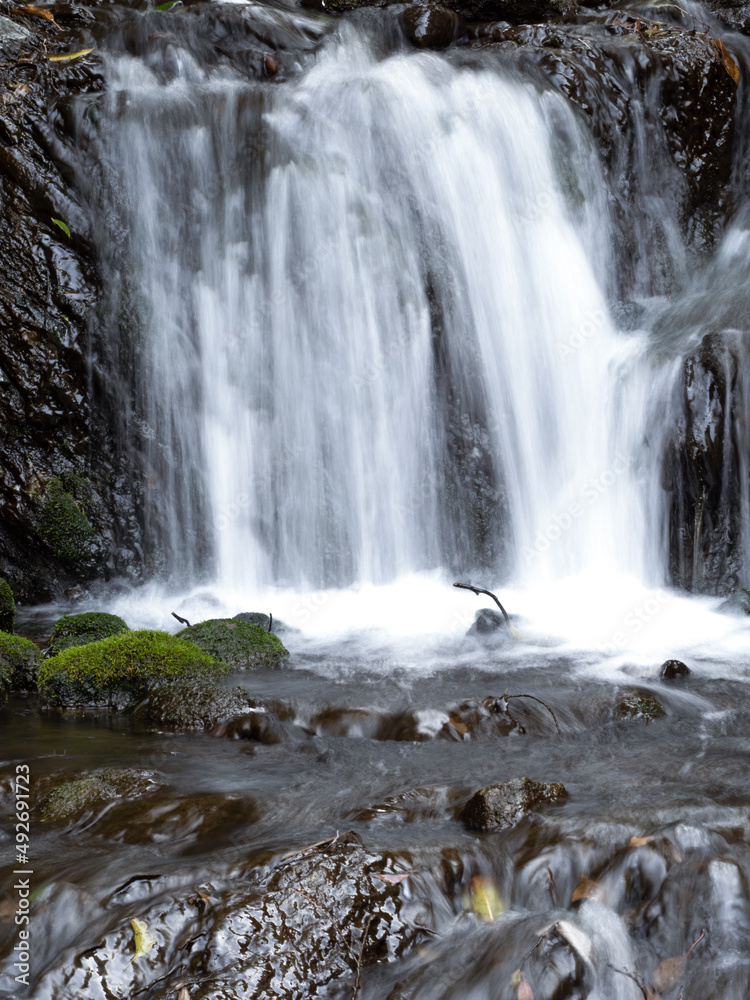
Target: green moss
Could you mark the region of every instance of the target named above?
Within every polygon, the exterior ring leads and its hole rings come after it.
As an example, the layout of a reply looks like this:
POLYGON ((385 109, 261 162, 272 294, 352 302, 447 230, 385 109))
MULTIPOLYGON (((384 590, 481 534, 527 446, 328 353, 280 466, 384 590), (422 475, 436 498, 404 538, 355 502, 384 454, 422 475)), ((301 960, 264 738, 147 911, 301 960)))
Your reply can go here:
POLYGON ((35 689, 38 669, 42 658, 39 648, 29 640, 0 631, 0 674, 3 678, 0 682, 0 704, 7 700, 9 688, 30 691, 35 689))
POLYGON ((88 777, 66 782, 51 791, 43 803, 41 816, 42 822, 63 822, 77 817, 108 800, 138 797, 154 789, 153 773, 129 769, 108 768, 88 777))
POLYGON ((178 637, 194 643, 206 652, 238 669, 277 665, 289 653, 277 636, 256 625, 231 619, 217 619, 206 621, 184 629, 178 633, 178 637))
POLYGON ((81 567, 91 564, 95 554, 96 533, 92 527, 81 504, 71 492, 67 492, 60 478, 55 477, 48 484, 40 502, 38 515, 39 531, 52 550, 55 557, 72 568, 81 567))
POLYGON ((123 618, 111 614, 100 612, 89 612, 61 617, 54 626, 47 655, 54 656, 69 648, 81 646, 130 631, 123 618))
POLYGON ((666 711, 659 701, 649 692, 639 691, 632 691, 619 696, 616 712, 617 716, 622 719, 640 719, 648 721, 667 715, 666 711))
POLYGON ((228 672, 228 667, 193 644, 159 631, 131 631, 82 646, 68 649, 45 661, 39 670, 38 691, 49 704, 64 706, 102 706, 121 708, 144 697, 150 680, 160 677, 206 675, 220 675, 228 672))
POLYGON ((5 579, 0 578, 0 630, 9 633, 14 632, 15 618, 15 599, 11 588, 5 579))

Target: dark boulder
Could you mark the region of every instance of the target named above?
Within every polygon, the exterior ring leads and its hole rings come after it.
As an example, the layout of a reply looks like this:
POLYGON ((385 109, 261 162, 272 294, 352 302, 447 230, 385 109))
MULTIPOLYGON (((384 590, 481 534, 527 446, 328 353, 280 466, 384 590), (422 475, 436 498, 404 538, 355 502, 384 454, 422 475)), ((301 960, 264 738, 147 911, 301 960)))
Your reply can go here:
POLYGON ((36 690, 38 670, 42 659, 41 652, 35 643, 25 638, 0 631, 0 701, 7 700, 8 691, 13 690, 28 693, 36 690))
POLYGON ((475 637, 484 639, 488 637, 498 637, 509 633, 509 626, 501 612, 495 609, 483 608, 475 612, 474 621, 466 633, 467 637, 475 637))
POLYGON ((450 7, 466 21, 481 22, 490 22, 503 21, 515 25, 539 23, 568 14, 573 14, 579 9, 577 3, 572 0, 454 0, 450 7))
POLYGON ((230 689, 219 685, 215 680, 205 677, 160 678, 150 684, 145 698, 133 711, 133 722, 137 729, 178 732, 211 730, 232 719, 245 715, 251 706, 251 699, 242 688, 236 687, 230 689))
POLYGON ((443 48, 457 40, 465 31, 465 26, 459 15, 443 6, 418 4, 406 8, 401 17, 406 37, 416 46, 424 48, 443 48))
POLYGON ((660 678, 668 680, 687 677, 692 673, 687 665, 681 661, 675 659, 671 659, 664 662, 660 669, 660 678))
POLYGON ((9 633, 13 633, 15 624, 15 600, 13 592, 9 584, 4 579, 0 579, 0 630, 9 633))
POLYGON ((567 791, 561 783, 536 782, 528 778, 515 778, 498 784, 489 786, 476 792, 458 814, 469 829, 479 831, 508 828, 515 825, 530 813, 567 797, 567 791))
POLYGON ((649 691, 638 691, 623 692, 618 696, 615 711, 616 717, 623 720, 642 720, 648 722, 666 715, 666 711, 659 701, 649 691))

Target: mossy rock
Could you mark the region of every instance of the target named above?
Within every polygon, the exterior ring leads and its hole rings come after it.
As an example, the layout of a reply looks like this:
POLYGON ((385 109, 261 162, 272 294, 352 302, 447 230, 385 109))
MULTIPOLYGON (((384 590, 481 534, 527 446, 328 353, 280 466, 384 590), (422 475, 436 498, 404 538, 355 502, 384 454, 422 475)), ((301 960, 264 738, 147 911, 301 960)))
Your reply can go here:
POLYGON ((621 694, 618 698, 616 709, 616 716, 621 719, 650 721, 654 719, 666 716, 666 710, 654 696, 646 691, 632 691, 621 694))
POLYGON ((84 570, 89 569, 94 565, 96 558, 97 535, 86 514, 83 503, 79 501, 73 493, 67 491, 61 479, 56 477, 49 481, 38 503, 38 530, 51 549, 55 557, 70 568, 84 570))
POLYGON ((105 707, 120 709, 143 699, 151 681, 161 677, 220 676, 229 672, 229 667, 193 644, 162 631, 131 631, 82 646, 70 648, 43 662, 39 670, 38 687, 40 696, 51 705, 65 707, 105 707))
POLYGON ((36 687, 38 670, 42 658, 39 648, 30 640, 4 632, 0 632, 0 670, 4 674, 7 681, 7 688, 4 680, 0 682, 0 703, 7 701, 8 690, 34 691, 36 687))
POLYGON ((115 615, 101 612, 89 612, 72 615, 63 616, 55 624, 47 653, 48 656, 54 656, 69 648, 86 645, 113 636, 128 632, 129 628, 123 619, 115 615))
POLYGON ((242 669, 275 666, 289 654, 277 636, 256 625, 232 619, 214 619, 197 624, 184 629, 178 633, 178 638, 192 642, 209 654, 229 664, 236 669, 242 669))
POLYGON ((15 601, 12 589, 5 579, 0 578, 0 630, 7 633, 13 633, 15 625, 15 601))
POLYGON ((243 612, 234 616, 232 620, 246 622, 261 627, 265 630, 278 635, 284 635, 301 634, 301 630, 282 621, 274 617, 273 619, 267 614, 260 612, 243 612), (269 623, 271 627, 269 630, 269 623))
POLYGON ((568 793, 564 786, 558 782, 538 782, 525 777, 512 779, 477 791, 461 810, 460 817, 469 829, 478 831, 509 828, 517 823, 531 812, 536 811, 541 807, 566 798, 568 793))
POLYGON ((161 679, 150 684, 145 700, 133 712, 133 723, 140 729, 163 731, 205 731, 231 719, 245 715, 254 702, 242 688, 236 687, 230 689, 220 686, 214 679, 203 677, 161 679))
POLYGON ((157 786, 153 772, 134 769, 107 768, 87 777, 66 782, 52 790, 46 797, 42 805, 41 818, 42 822, 65 822, 76 819, 110 800, 119 800, 125 798, 137 798, 154 791, 157 786))

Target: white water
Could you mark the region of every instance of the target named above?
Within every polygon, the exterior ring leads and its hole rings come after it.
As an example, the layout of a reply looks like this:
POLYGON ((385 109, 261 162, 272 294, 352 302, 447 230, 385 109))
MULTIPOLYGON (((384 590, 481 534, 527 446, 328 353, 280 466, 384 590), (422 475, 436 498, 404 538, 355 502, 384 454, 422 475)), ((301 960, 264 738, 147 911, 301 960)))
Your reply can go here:
MULTIPOLYGON (((563 99, 489 69, 457 69, 442 56, 408 51, 377 58, 367 37, 344 24, 304 75, 272 87, 207 76, 184 53, 178 76, 165 86, 140 60, 122 56, 110 67, 108 160, 137 266, 144 326, 142 410, 152 449, 153 530, 174 582, 200 578, 199 539, 208 537, 210 587, 170 608, 198 616, 266 608, 313 633, 350 631, 379 624, 394 635, 464 632, 478 604, 472 596, 449 590, 451 565, 484 586, 503 587, 504 601, 528 621, 527 648, 550 643, 561 650, 594 649, 620 666, 718 642, 729 656, 747 640, 744 623, 713 616, 717 601, 685 601, 663 590, 666 557, 659 468, 661 415, 677 362, 651 364, 647 334, 617 332, 606 308, 613 263, 605 191, 594 152, 563 99), (483 495, 485 524, 480 530, 468 511, 476 493, 483 495)), ((123 601, 138 623, 167 625, 151 589, 123 601)))

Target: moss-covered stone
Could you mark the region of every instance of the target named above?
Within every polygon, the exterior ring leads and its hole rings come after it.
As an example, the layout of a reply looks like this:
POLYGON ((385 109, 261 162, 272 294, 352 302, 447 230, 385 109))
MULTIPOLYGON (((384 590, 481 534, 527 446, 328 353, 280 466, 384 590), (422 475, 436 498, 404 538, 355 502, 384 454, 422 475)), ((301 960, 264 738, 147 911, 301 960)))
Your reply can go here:
POLYGON ((52 790, 42 804, 41 818, 43 822, 65 822, 76 819, 107 801, 126 798, 136 798, 155 790, 156 784, 153 772, 130 769, 107 768, 87 777, 67 782, 52 790))
POLYGON ((101 612, 89 612, 79 614, 63 616, 55 623, 47 655, 54 656, 69 648, 86 645, 116 635, 128 632, 129 628, 123 619, 115 615, 101 612))
POLYGON ((82 706, 122 708, 142 699, 146 694, 149 682, 161 677, 208 675, 218 676, 228 672, 229 667, 192 643, 158 631, 131 631, 82 646, 71 648, 43 662, 39 672, 38 688, 41 696, 51 705, 70 707, 82 706))
POLYGON ((13 633, 15 625, 15 599, 11 588, 5 579, 0 578, 0 630, 7 633, 13 633))
POLYGON ((136 709, 133 715, 134 724, 141 729, 165 731, 198 731, 207 730, 236 717, 245 715, 254 703, 243 689, 239 687, 228 689, 217 684, 215 680, 205 677, 161 679, 150 684, 146 698, 136 709))
POLYGON ((50 547, 55 557, 71 568, 87 568, 94 562, 97 536, 87 517, 82 503, 77 500, 73 493, 66 490, 61 479, 56 477, 49 481, 38 503, 38 518, 39 532, 50 547))
POLYGON ((7 701, 9 689, 27 691, 33 691, 36 687, 38 669, 42 658, 39 648, 32 641, 4 632, 0 632, 0 674, 2 678, 0 682, 0 703, 7 701))
POLYGON ((646 691, 632 691, 619 695, 616 709, 616 716, 621 719, 637 719, 648 721, 667 715, 666 710, 654 696, 646 691))
POLYGON ((232 619, 213 619, 184 629, 178 633, 178 637, 194 643, 206 652, 238 669, 242 669, 277 665, 285 657, 290 655, 277 636, 256 625, 232 619))
POLYGON ((567 797, 567 791, 561 783, 538 782, 525 778, 516 778, 479 790, 466 804, 461 812, 461 817, 469 829, 476 830, 504 829, 513 826, 529 813, 554 802, 567 797))

